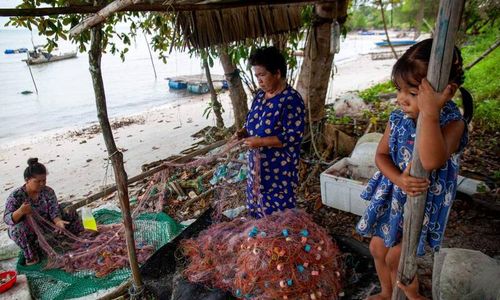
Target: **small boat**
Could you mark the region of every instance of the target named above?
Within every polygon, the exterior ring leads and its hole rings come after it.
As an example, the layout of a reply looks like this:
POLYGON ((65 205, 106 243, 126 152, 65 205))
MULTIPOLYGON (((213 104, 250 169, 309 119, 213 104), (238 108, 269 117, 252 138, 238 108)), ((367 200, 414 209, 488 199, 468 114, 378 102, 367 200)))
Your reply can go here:
POLYGON ((42 47, 35 47, 35 50, 31 51, 28 51, 28 58, 23 60, 29 65, 41 64, 46 63, 62 60, 73 58, 76 58, 77 52, 75 51, 63 53, 50 53, 42 47))
POLYGON ((169 83, 169 88, 174 89, 178 89, 178 90, 182 89, 186 89, 188 85, 187 86, 187 82, 180 80, 176 80, 170 79, 168 85, 169 83))
MULTIPOLYGON (((208 93, 209 91, 208 83, 204 74, 198 75, 186 75, 182 76, 170 77, 166 78, 168 81, 168 85, 170 89, 179 90, 183 89, 187 89, 190 93, 201 94, 208 93)), ((229 88, 227 80, 221 75, 212 74, 212 82, 216 90, 225 89, 229 88)))
POLYGON ((369 36, 373 35, 376 35, 376 33, 372 31, 360 30, 359 32, 358 30, 358 35, 362 35, 366 36, 371 35, 369 36))
POLYGON ((195 82, 191 83, 188 83, 187 86, 187 90, 192 93, 197 94, 204 94, 209 92, 210 90, 208 86, 208 83, 204 82, 195 82))
POLYGON ((17 49, 6 49, 4 52, 4 54, 13 54, 24 53, 28 52, 28 49, 26 48, 19 48, 17 49))
MULTIPOLYGON (((414 40, 396 40, 392 41, 391 39, 391 44, 396 47, 399 46, 406 46, 415 44, 417 42, 414 40)), ((383 47, 388 47, 389 45, 388 41, 386 40, 385 40, 381 42, 375 42, 376 46, 383 47)))

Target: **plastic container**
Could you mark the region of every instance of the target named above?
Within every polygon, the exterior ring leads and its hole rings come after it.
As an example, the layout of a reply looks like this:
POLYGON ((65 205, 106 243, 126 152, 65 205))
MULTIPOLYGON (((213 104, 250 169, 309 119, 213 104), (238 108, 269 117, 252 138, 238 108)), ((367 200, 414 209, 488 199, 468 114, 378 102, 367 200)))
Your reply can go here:
POLYGON ((95 218, 93 217, 91 209, 87 207, 83 207, 82 210, 82 219, 83 227, 88 230, 90 230, 97 231, 97 226, 95 218))
POLYGON ((360 181, 331 174, 334 171, 339 171, 349 166, 350 166, 348 158, 344 158, 323 172, 320 176, 322 203, 328 206, 358 215, 363 215, 369 203, 359 196, 365 187, 364 183, 360 181))
POLYGON ((11 278, 7 281, 1 284, 0 285, 0 293, 2 293, 8 290, 15 284, 17 279, 17 275, 16 271, 11 270, 9 271, 1 272, 0 275, 0 279, 3 281, 5 279, 10 277, 11 278))

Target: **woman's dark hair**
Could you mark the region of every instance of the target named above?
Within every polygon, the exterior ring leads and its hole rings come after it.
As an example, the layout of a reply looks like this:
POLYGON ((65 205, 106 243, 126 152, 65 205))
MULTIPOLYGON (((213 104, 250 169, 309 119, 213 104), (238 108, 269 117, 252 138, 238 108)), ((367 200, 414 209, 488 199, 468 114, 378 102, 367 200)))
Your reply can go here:
POLYGON ((286 62, 284 57, 276 47, 270 46, 272 47, 266 47, 258 48, 251 54, 249 58, 249 62, 251 66, 261 66, 265 67, 267 71, 271 72, 272 74, 276 74, 279 69, 282 78, 286 78, 286 73, 287 69, 286 62))
MULTIPOLYGON (((391 78, 394 85, 398 88, 398 83, 404 82, 411 86, 418 87, 422 80, 422 79, 426 77, 432 48, 433 39, 426 39, 412 46, 398 59, 393 68, 391 78)), ((451 70, 448 82, 457 84, 460 88, 460 91, 462 95, 462 102, 464 110, 464 118, 468 123, 472 120, 473 111, 472 96, 467 90, 460 86, 463 84, 465 77, 463 67, 463 61, 460 50, 456 47, 454 47, 451 70)))
POLYGON ((47 172, 46 167, 42 164, 38 162, 38 158, 29 158, 28 161, 28 167, 25 169, 24 174, 24 179, 27 180, 35 176, 36 175, 43 175, 47 174, 47 172))

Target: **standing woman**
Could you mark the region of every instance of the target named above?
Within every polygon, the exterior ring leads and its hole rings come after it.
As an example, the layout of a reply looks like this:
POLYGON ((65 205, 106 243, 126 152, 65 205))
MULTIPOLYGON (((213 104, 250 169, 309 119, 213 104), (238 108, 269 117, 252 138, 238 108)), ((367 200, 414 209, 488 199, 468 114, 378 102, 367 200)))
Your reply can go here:
POLYGON ((254 98, 243 129, 239 133, 239 137, 245 137, 244 144, 250 148, 248 157, 250 173, 247 182, 247 203, 251 216, 258 218, 289 208, 294 208, 296 204, 296 197, 295 193, 298 185, 298 169, 301 143, 304 130, 305 107, 301 95, 286 82, 286 64, 283 56, 276 47, 265 47, 257 49, 250 57, 249 62, 261 88, 257 93, 254 98))
POLYGON ((43 164, 39 163, 37 158, 29 158, 28 165, 24 172, 25 184, 12 192, 7 199, 4 215, 4 221, 8 226, 8 232, 9 236, 22 250, 26 261, 26 265, 30 265, 38 263, 41 252, 38 244, 37 237, 35 233, 26 220, 26 216, 32 214, 34 211, 44 218, 54 223, 54 225, 60 228, 65 228, 76 234, 83 230, 81 223, 76 214, 66 215, 62 215, 63 211, 59 205, 54 190, 46 185, 47 170, 43 164))

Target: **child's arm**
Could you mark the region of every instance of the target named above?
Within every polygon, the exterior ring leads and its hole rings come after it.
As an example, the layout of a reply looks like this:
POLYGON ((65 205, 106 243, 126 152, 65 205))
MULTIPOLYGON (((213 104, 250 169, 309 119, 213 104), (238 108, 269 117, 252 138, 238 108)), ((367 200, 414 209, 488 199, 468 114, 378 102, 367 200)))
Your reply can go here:
POLYGON ((422 178, 411 177, 409 173, 411 164, 408 164, 407 168, 402 172, 393 162, 390 155, 389 143, 390 125, 387 124, 384 134, 378 145, 376 153, 375 162, 380 171, 384 175, 392 182, 399 187, 406 193, 411 196, 416 196, 427 191, 429 183, 428 179, 422 178))
POLYGON ((444 165, 451 155, 459 149, 460 140, 465 128, 465 123, 461 121, 452 121, 441 129, 439 119, 441 109, 447 101, 451 99, 457 89, 457 85, 448 85, 446 89, 441 93, 435 92, 427 80, 423 79, 419 89, 418 96, 419 118, 421 118, 421 125, 419 133, 418 146, 420 158, 423 168, 429 171, 436 169, 444 165))

